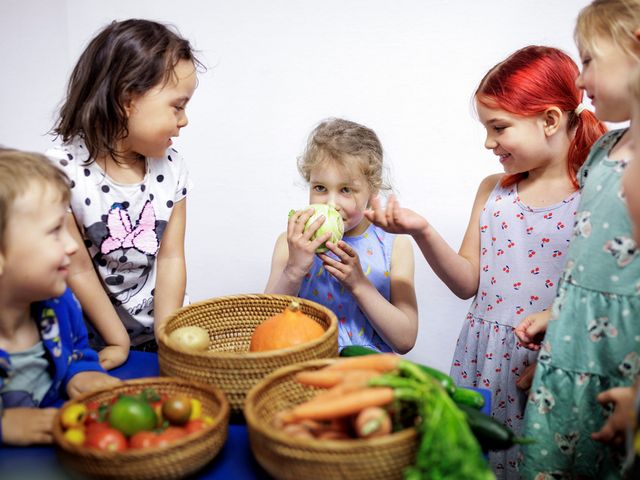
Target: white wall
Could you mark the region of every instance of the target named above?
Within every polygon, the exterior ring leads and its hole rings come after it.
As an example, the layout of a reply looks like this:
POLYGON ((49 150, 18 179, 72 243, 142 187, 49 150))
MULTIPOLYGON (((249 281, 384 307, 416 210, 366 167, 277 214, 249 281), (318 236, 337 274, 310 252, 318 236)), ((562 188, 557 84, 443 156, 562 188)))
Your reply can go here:
MULTIPOLYGON (((138 17, 173 23, 200 50, 209 70, 203 75, 188 111, 190 123, 175 144, 187 160, 197 188, 189 195, 187 240, 188 288, 193 301, 226 294, 262 291, 268 275, 274 238, 286 227, 287 211, 307 204, 307 193, 296 172, 295 161, 311 128, 324 117, 341 116, 364 124, 376 130, 384 145, 393 184, 403 203, 424 214, 455 249, 460 244, 478 183, 484 176, 501 170, 493 155, 483 149, 483 131, 471 112, 471 95, 486 70, 516 49, 531 43, 561 47, 578 60, 572 37, 575 17, 588 0, 411 0, 325 0, 321 2, 286 0, 183 1, 159 0, 1 0, 0 5, 0 144, 31 150, 45 150, 51 140, 44 135, 53 125, 55 111, 63 96, 66 79, 83 48, 95 32, 111 20, 138 17)), ((455 341, 469 302, 457 300, 435 276, 416 249, 416 284, 420 310, 419 340, 409 356, 448 371, 455 341)))

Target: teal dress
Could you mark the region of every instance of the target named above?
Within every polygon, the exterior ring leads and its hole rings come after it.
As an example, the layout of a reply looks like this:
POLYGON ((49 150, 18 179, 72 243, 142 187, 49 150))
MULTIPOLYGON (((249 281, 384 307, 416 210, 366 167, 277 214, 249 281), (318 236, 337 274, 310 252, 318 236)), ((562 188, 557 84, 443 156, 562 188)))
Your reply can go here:
POLYGON ((640 369, 640 261, 621 187, 621 178, 627 162, 610 160, 607 155, 625 131, 617 130, 606 134, 597 141, 579 174, 582 193, 567 257, 567 263, 560 280, 547 332, 538 357, 538 364, 526 407, 524 435, 535 439, 537 443, 524 447, 524 460, 521 470, 523 478, 532 479, 588 477, 601 479, 620 478, 622 459, 605 445, 591 440, 590 435, 601 428, 609 412, 596 402, 597 394, 614 387, 632 385, 640 369))
MULTIPOLYGON (((321 260, 315 255, 313 265, 303 280, 299 291, 298 296, 321 304, 332 310, 338 318, 338 342, 340 350, 348 345, 359 345, 385 352, 392 351, 373 327, 351 293, 335 278, 326 271, 321 260)), ((371 224, 364 233, 358 236, 344 237, 343 241, 352 247, 358 254, 363 272, 369 280, 386 300, 390 301, 390 274, 393 243, 395 235, 390 234, 371 224)))

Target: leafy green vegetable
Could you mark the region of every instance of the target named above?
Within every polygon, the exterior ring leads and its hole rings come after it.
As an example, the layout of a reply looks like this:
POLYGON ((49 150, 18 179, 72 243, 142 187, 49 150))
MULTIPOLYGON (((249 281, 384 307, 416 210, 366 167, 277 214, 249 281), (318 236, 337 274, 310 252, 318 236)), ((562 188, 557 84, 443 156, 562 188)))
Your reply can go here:
MULTIPOLYGON (((312 241, 328 232, 331 232, 331 237, 328 241, 335 243, 341 240, 344 234, 344 225, 342 217, 338 211, 333 206, 325 204, 312 204, 304 209, 313 208, 315 212, 306 223, 304 229, 305 230, 322 215, 325 219, 322 225, 316 231, 311 238, 312 241)), ((325 253, 328 249, 324 243, 316 249, 316 253, 325 253)), ((289 213, 289 217, 296 211, 292 210, 289 213)))

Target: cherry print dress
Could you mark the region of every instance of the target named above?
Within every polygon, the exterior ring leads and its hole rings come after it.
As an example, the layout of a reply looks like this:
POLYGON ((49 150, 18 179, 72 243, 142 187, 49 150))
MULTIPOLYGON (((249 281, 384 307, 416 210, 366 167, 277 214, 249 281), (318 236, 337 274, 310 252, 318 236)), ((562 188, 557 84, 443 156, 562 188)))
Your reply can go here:
MULTIPOLYGON (((46 152, 51 161, 69 177, 71 185, 71 209, 90 256, 107 294, 129 334, 133 347, 154 339, 153 323, 154 295, 157 266, 156 261, 162 238, 175 204, 185 198, 190 185, 188 173, 182 157, 170 147, 163 158, 146 159, 146 175, 139 184, 121 184, 114 181, 95 161, 87 164, 88 152, 82 140, 77 139, 69 143, 58 146, 46 152)), ((99 348, 105 345, 91 324, 87 323, 91 347, 99 348)))
MULTIPOLYGON (((558 204, 541 208, 530 208, 518 198, 516 185, 503 187, 498 183, 488 198, 480 217, 480 234, 481 242, 479 287, 458 338, 451 370, 451 375, 458 385, 485 388, 491 391, 493 417, 520 434, 527 395, 516 387, 516 382, 524 369, 535 361, 536 353, 524 348, 517 340, 513 330, 526 316, 547 309, 552 303, 563 266, 580 195, 577 191, 558 204)), ((490 453, 490 460, 497 478, 517 478, 516 467, 517 447, 507 451, 490 453)))

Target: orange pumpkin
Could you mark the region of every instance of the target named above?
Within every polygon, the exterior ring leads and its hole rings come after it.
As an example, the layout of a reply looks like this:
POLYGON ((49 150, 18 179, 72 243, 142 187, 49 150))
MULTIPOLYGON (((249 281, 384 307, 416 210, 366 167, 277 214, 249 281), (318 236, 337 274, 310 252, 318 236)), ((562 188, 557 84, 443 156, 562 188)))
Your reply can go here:
POLYGON ((293 300, 290 305, 282 312, 267 319, 256 328, 252 336, 250 347, 250 352, 260 352, 285 348, 290 347, 308 342, 321 336, 325 330, 315 321, 301 311, 299 303, 293 300))

